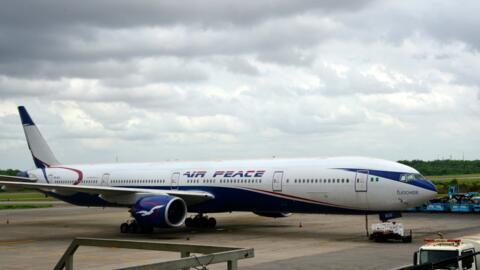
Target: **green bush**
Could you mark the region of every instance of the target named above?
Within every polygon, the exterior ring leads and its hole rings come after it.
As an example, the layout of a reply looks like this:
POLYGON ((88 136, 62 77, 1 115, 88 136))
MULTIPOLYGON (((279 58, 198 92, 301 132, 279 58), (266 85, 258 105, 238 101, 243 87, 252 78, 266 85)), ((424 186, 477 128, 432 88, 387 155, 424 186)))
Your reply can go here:
POLYGON ((426 175, 444 175, 463 174, 467 174, 480 173, 480 160, 435 160, 431 161, 415 160, 407 161, 409 160, 401 160, 398 162, 406 165, 410 166, 418 170, 421 174, 426 175))

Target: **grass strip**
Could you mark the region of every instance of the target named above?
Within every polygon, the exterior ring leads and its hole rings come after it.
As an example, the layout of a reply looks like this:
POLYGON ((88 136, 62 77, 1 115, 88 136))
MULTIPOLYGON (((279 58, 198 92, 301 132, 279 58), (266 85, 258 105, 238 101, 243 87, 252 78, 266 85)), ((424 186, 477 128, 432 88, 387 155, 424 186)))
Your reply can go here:
POLYGON ((26 209, 43 208, 50 208, 54 206, 51 204, 0 204, 0 210, 4 210, 19 209, 26 209))
POLYGON ((29 192, 31 193, 15 192, 3 192, 5 193, 0 193, 0 202, 3 201, 54 201, 57 199, 50 197, 45 197, 45 195, 40 193, 35 193, 29 192))

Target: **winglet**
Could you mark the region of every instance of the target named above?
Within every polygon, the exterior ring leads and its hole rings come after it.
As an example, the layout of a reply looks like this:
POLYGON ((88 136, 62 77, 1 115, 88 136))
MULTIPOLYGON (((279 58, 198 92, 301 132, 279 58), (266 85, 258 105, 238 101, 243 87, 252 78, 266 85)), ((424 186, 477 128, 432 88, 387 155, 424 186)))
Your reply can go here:
POLYGON ((23 125, 35 125, 32 119, 28 113, 24 106, 19 106, 18 109, 21 119, 23 125))

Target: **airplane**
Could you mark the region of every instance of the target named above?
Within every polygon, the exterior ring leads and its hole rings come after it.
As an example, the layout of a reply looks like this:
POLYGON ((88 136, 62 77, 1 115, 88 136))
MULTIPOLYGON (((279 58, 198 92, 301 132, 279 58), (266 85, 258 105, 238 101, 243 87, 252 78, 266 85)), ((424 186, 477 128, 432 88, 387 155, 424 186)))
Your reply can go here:
POLYGON ((19 105, 18 109, 26 138, 36 168, 21 172, 16 176, 0 176, 0 186, 5 189, 29 188, 72 204, 82 206, 121 207, 129 209, 133 219, 120 225, 121 233, 151 233, 156 228, 172 228, 182 226, 200 228, 215 228, 217 219, 206 215, 223 212, 244 211, 267 217, 285 217, 293 213, 364 214, 379 214, 382 220, 399 217, 404 209, 417 206, 435 197, 437 193, 435 186, 415 169, 399 163, 380 159, 361 157, 341 157, 319 158, 238 160, 218 161, 183 161, 152 163, 126 163, 67 165, 58 161, 25 108, 19 105), (197 215, 188 216, 190 212, 197 215))

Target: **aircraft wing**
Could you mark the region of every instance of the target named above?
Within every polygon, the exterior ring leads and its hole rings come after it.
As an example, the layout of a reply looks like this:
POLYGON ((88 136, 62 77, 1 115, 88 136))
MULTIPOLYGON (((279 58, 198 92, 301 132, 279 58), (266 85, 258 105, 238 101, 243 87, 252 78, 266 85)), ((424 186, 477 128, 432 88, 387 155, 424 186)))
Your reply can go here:
POLYGON ((37 182, 37 179, 35 178, 31 178, 15 176, 1 175, 0 176, 0 181, 4 181, 19 182, 37 182))
MULTIPOLYGON (((12 188, 25 188, 34 189, 45 192, 52 192, 61 195, 70 195, 78 192, 87 193, 93 195, 97 195, 106 201, 124 206, 130 206, 143 197, 151 195, 168 195, 182 198, 186 202, 187 206, 197 204, 214 198, 213 194, 202 191, 191 191, 171 190, 149 189, 131 188, 102 186, 66 185, 39 183, 18 182, 10 181, 0 181, 0 186, 4 186, 12 188)), ((10 177, 8 176, 0 176, 0 180, 10 177)))

